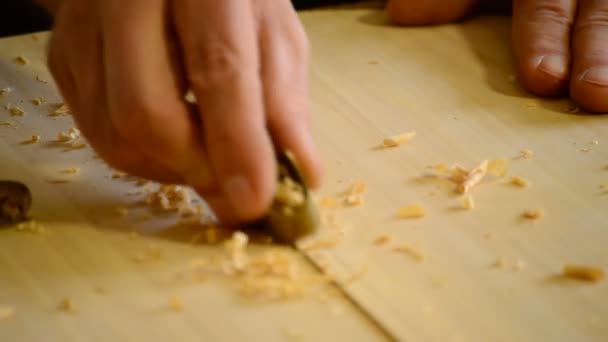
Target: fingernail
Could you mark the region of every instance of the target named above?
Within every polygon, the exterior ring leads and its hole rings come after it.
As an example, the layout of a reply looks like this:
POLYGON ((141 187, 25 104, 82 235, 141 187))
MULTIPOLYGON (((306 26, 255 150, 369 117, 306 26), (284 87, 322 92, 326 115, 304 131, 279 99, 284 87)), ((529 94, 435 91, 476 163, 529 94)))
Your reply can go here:
POLYGON ((602 66, 598 67, 593 67, 588 69, 582 73, 580 79, 586 82, 596 85, 604 87, 608 87, 608 66, 602 66))
POLYGON ((230 178, 223 184, 223 193, 227 196, 231 206, 238 216, 245 216, 246 214, 248 204, 256 200, 255 195, 249 182, 245 177, 238 175, 230 178))
POLYGON ((537 58, 537 69, 542 72, 550 76, 560 79, 564 79, 567 75, 568 69, 568 65, 566 59, 561 55, 556 54, 547 55, 541 56, 537 58))

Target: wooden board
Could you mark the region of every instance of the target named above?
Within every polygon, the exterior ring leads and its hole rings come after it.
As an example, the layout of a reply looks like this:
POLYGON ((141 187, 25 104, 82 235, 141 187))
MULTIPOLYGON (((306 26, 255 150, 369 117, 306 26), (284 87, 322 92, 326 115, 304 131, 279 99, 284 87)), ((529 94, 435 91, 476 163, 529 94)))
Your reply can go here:
MULTIPOLYGON (((349 229, 344 239, 333 248, 308 252, 308 256, 326 269, 362 275, 358 280, 340 284, 356 306, 341 297, 331 296, 332 310, 318 296, 294 302, 244 306, 226 283, 216 281, 178 286, 168 280, 192 258, 220 253, 216 247, 189 244, 181 234, 163 234, 164 219, 145 223, 117 218, 112 209, 133 200, 125 196, 132 186, 110 179, 111 172, 87 150, 64 152, 47 142, 72 125, 69 118, 49 119, 46 114, 50 108, 22 104, 28 115, 14 119, 0 108, 0 118, 19 122, 19 129, 0 127, 1 178, 22 180, 32 188, 35 196, 34 214, 53 234, 32 236, 14 231, 0 231, 0 302, 16 306, 15 317, 0 322, 0 337, 22 337, 26 341, 48 336, 70 340, 124 338, 240 339, 252 335, 268 341, 286 337, 283 328, 293 329, 307 340, 375 340, 385 338, 414 341, 602 341, 608 339, 608 281, 591 284, 564 279, 558 275, 564 263, 579 263, 608 267, 608 196, 599 186, 608 183, 608 117, 567 113, 573 107, 567 100, 540 100, 530 97, 513 82, 507 18, 482 18, 458 25, 409 29, 390 27, 381 11, 368 9, 333 9, 302 13, 313 46, 312 91, 316 136, 326 164, 327 181, 319 196, 337 197, 356 179, 369 184, 363 206, 333 209, 331 215, 349 229), (510 175, 523 176, 532 186, 521 190, 498 180, 484 182, 472 191, 477 207, 470 211, 462 210, 452 182, 425 177, 428 165, 458 163, 470 169, 484 159, 508 159, 510 175), (166 255, 158 263, 134 264, 129 258, 152 241, 166 255), (415 130, 416 140, 393 150, 376 148, 385 136, 415 130), (428 210, 425 218, 408 221, 395 217, 399 206, 420 202, 428 210), (77 179, 64 185, 48 183, 62 168, 81 165, 77 179), (78 315, 57 314, 55 307, 63 296, 70 296, 79 307, 78 315), (167 312, 166 301, 176 293, 187 303, 182 313, 167 312), (425 254, 423 262, 391 249, 405 243, 425 254), (523 210, 542 208, 546 216, 535 221, 521 219, 523 210), (41 144, 24 146, 18 143, 33 133, 43 136, 41 144), (380 247, 372 242, 383 233, 392 236, 393 243, 380 247), (159 234, 134 240, 127 233, 133 229, 159 234), (534 159, 517 158, 521 149, 535 151, 534 159), (111 290, 103 298, 93 291, 99 285, 111 290), (497 259, 505 259, 503 268, 492 267, 497 259), (26 329, 33 321, 39 329, 26 329)), ((36 75, 49 79, 43 64, 44 43, 25 36, 0 41, 0 87, 16 88, 2 103, 43 96, 51 102, 60 101, 52 85, 35 81, 36 75), (21 53, 33 62, 25 67, 18 67, 10 60, 21 53)))

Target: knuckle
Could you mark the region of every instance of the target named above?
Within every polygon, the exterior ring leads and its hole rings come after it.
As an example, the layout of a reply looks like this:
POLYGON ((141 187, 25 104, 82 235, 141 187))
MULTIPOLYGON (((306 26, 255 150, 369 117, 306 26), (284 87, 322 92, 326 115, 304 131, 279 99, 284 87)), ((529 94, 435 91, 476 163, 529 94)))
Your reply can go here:
POLYGON ((577 19, 577 23, 575 29, 575 33, 592 28, 604 28, 608 30, 608 5, 606 8, 602 8, 594 9, 589 15, 585 16, 581 16, 577 19))
POLYGON ((203 42, 188 48, 187 59, 188 78, 191 84, 201 89, 205 89, 213 87, 218 84, 237 77, 246 70, 246 65, 243 54, 238 48, 226 42, 216 41, 212 42, 203 42))
POLYGON ((535 22, 545 23, 549 22, 565 26, 572 26, 574 18, 573 15, 574 11, 569 7, 564 5, 559 2, 550 0, 543 1, 538 1, 533 3, 528 15, 528 21, 535 22))
POLYGON ((144 138, 146 132, 146 128, 150 126, 150 122, 157 120, 162 120, 167 116, 174 112, 163 100, 149 97, 138 97, 134 99, 125 98, 120 99, 117 105, 113 110, 111 114, 112 122, 115 128, 120 135, 127 139, 131 138, 138 139, 144 138))

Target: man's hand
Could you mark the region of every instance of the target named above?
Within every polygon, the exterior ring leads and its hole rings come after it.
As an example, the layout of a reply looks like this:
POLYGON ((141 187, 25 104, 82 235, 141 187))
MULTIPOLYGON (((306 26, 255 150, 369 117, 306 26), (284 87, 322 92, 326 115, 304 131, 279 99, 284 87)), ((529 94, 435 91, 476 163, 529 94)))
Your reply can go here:
MULTIPOLYGON (((513 13, 512 37, 519 79, 524 86, 533 93, 542 96, 554 96, 565 95, 568 91, 573 100, 586 110, 592 112, 608 112, 608 0, 514 0, 513 13)), ((458 20, 467 14, 474 6, 477 1, 473 0, 389 0, 387 7, 390 16, 396 23, 404 25, 437 24, 458 20)))
POLYGON ((311 186, 320 183, 320 165, 310 132, 308 93, 308 48, 306 35, 289 0, 63 0, 56 13, 55 26, 48 53, 49 65, 63 95, 73 112, 76 122, 95 150, 112 166, 135 175, 170 183, 183 183, 193 186, 211 206, 222 221, 232 223, 258 218, 265 212, 273 197, 277 174, 274 147, 292 150, 298 158, 311 186), (189 105, 183 100, 187 89, 193 89, 198 105, 189 105))

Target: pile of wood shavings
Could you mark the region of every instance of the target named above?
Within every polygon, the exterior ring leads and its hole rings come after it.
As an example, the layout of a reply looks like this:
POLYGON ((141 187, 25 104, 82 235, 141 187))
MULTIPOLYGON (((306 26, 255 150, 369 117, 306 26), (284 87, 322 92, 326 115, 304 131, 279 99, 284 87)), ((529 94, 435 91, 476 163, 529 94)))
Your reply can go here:
POLYGON ((238 292, 246 298, 254 300, 281 300, 302 298, 329 281, 326 277, 303 271, 301 262, 294 253, 283 250, 267 250, 260 253, 249 253, 248 248, 249 238, 245 233, 237 231, 225 243, 225 252, 223 258, 216 260, 206 260, 198 261, 191 270, 192 273, 218 274, 228 277, 236 282, 238 292))
POLYGON ((191 195, 189 189, 176 185, 160 185, 157 190, 151 192, 145 197, 144 202, 149 206, 154 209, 167 212, 175 212, 179 214, 184 218, 195 220, 201 219, 204 214, 204 209, 202 205, 194 203, 191 195))

